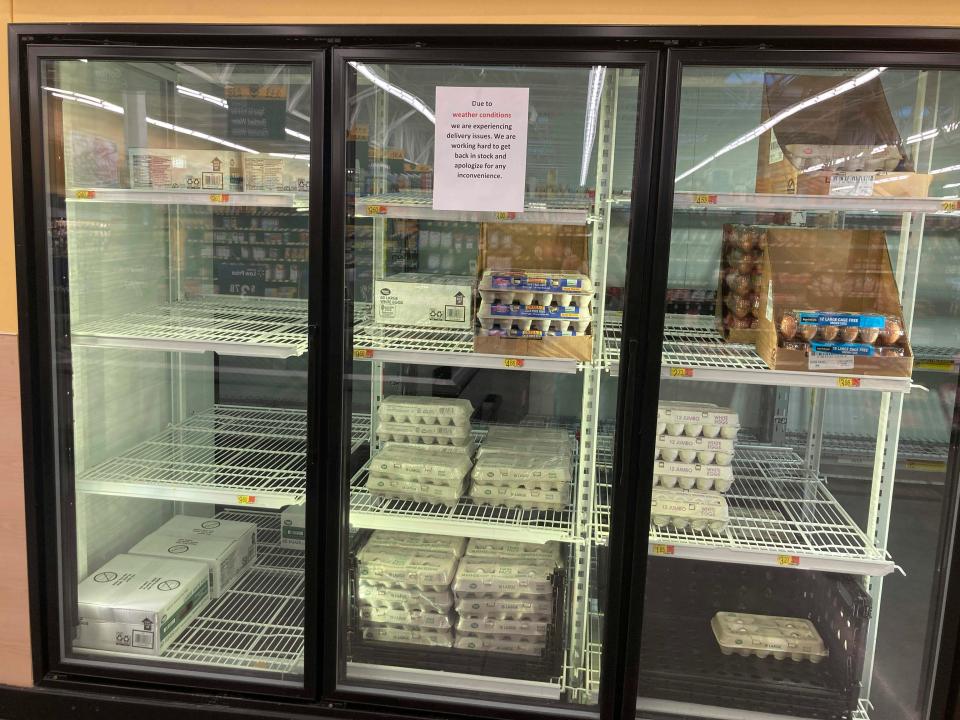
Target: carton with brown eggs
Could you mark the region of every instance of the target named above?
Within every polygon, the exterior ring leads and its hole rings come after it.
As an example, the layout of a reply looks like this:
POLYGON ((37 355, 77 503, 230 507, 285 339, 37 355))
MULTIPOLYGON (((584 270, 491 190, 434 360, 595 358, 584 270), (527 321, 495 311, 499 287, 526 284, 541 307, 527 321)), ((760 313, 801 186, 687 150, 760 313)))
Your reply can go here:
POLYGON ((771 369, 908 377, 912 374, 913 354, 905 331, 901 306, 884 233, 877 230, 831 230, 788 228, 767 228, 762 264, 756 349, 771 369))

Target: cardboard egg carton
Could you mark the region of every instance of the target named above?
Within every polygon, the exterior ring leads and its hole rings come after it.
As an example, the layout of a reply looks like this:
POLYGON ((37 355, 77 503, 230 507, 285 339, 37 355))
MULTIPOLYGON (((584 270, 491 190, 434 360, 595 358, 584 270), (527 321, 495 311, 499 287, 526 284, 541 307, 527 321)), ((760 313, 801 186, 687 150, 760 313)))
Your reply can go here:
POLYGON ((528 543, 495 539, 471 538, 467 544, 465 554, 474 557, 501 558, 517 558, 523 560, 532 560, 538 562, 550 562, 559 567, 561 563, 561 545, 555 541, 549 541, 545 543, 528 543))
POLYGON ((651 509, 651 523, 658 528, 672 527, 678 530, 690 528, 696 531, 707 531, 721 534, 726 528, 729 521, 729 509, 726 499, 718 491, 706 491, 679 489, 666 489, 655 487, 652 492, 651 509))
POLYGON ((467 496, 480 505, 503 506, 509 508, 517 508, 523 510, 562 510, 569 504, 571 487, 568 483, 558 490, 552 490, 504 485, 491 485, 473 482, 467 496))
POLYGON ((771 656, 779 660, 789 658, 797 662, 806 660, 817 664, 828 656, 829 652, 815 626, 809 619, 727 612, 719 612, 711 619, 711 626, 723 655, 755 656, 762 659, 771 656))
POLYGON ((550 562, 515 561, 510 562, 465 556, 460 563, 452 586, 457 598, 502 596, 511 597, 536 595, 541 596, 553 593, 553 573, 556 567, 550 562))
POLYGON ((462 537, 421 533, 416 533, 382 530, 375 530, 365 544, 365 548, 369 548, 368 552, 374 549, 401 549, 412 550, 420 554, 429 553, 437 553, 459 557, 463 555, 467 545, 467 539, 462 537))
POLYGON ((506 636, 530 636, 545 637, 550 624, 548 621, 536 621, 517 619, 498 619, 490 616, 480 617, 468 617, 460 616, 455 627, 458 633, 463 632, 474 634, 487 634, 501 637, 506 636))
POLYGON ((458 561, 457 557, 435 553, 426 553, 404 548, 365 547, 357 553, 358 569, 358 578, 372 584, 438 591, 446 590, 455 577, 458 561))
POLYGON ((360 606, 359 613, 362 621, 369 625, 386 625, 403 628, 410 627, 441 629, 449 629, 453 627, 453 622, 449 613, 436 612, 418 609, 397 609, 374 606, 360 606))
POLYGON ((393 478, 387 476, 370 473, 366 482, 367 491, 373 496, 394 500, 406 501, 451 507, 456 505, 463 493, 466 484, 462 480, 454 485, 445 483, 425 482, 393 478))
POLYGON ((364 625, 361 629, 361 633, 364 640, 400 643, 436 647, 452 647, 454 640, 452 629, 443 630, 432 628, 400 628, 388 626, 364 625))
POLYGON ((459 649, 513 654, 533 656, 538 656, 542 654, 545 648, 545 642, 534 637, 502 638, 490 635, 458 633, 453 646, 459 649))
POLYGON ((470 442, 470 426, 442 425, 430 425, 380 421, 377 430, 377 437, 382 442, 390 441, 410 444, 467 446, 470 442))
POLYGON ((382 449, 371 457, 369 466, 370 472, 401 479, 421 479, 425 481, 458 482, 464 478, 470 470, 472 465, 467 451, 456 446, 427 446, 431 449, 425 452, 423 448, 413 448, 406 444, 396 443, 386 443, 382 449))
POLYGON ((654 477, 657 484, 669 488, 678 485, 685 490, 695 487, 700 490, 714 490, 725 493, 731 486, 734 480, 732 468, 728 466, 658 460, 654 465, 654 477))
POLYGON ((428 396, 411 396, 395 395, 383 398, 378 409, 378 416, 382 422, 436 425, 445 425, 468 426, 474 409, 469 400, 457 398, 443 398, 428 396))
POLYGON ((370 584, 359 580, 357 587, 357 597, 358 605, 365 607, 388 608, 398 610, 420 610, 436 612, 448 612, 454 605, 453 593, 448 589, 439 591, 413 590, 397 587, 387 587, 370 584))
POLYGON ((707 403, 669 402, 661 402, 658 406, 657 419, 658 427, 657 434, 662 435, 665 430, 668 435, 677 436, 684 434, 693 437, 702 435, 706 437, 720 437, 733 440, 740 425, 738 413, 730 409, 707 403), (677 430, 681 424, 684 428, 683 433, 677 430), (661 429, 661 423, 665 428, 661 429))
POLYGON ((554 599, 552 595, 546 595, 523 598, 457 598, 454 608, 461 617, 489 617, 501 619, 516 619, 535 620, 545 622, 552 620, 554 609, 554 599))

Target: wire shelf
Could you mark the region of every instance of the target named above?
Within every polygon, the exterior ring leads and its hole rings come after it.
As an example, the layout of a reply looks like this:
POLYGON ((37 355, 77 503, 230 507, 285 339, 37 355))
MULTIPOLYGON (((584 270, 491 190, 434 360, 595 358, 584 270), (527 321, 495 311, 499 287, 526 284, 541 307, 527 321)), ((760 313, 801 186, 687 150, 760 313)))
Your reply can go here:
POLYGON ((609 532, 611 520, 611 503, 613 495, 611 469, 606 466, 598 466, 595 487, 595 496, 592 517, 593 538, 595 543, 601 545, 606 545, 609 540, 609 532))
POLYGON ((366 414, 356 413, 352 415, 351 432, 351 452, 355 451, 362 445, 370 441, 371 435, 371 417, 369 413, 366 414))
POLYGON ((432 190, 409 190, 401 192, 385 193, 357 198, 354 211, 355 217, 381 217, 397 219, 415 219, 469 222, 490 222, 537 223, 567 225, 584 225, 590 220, 591 200, 587 195, 570 193, 530 193, 525 196, 524 211, 519 213, 510 212, 433 210, 432 190))
POLYGON ((306 412, 300 410, 224 405, 217 405, 180 423, 172 425, 156 436, 105 462, 79 474, 77 484, 80 491, 116 495, 275 508, 303 501, 306 481, 306 412))
POLYGON ((563 510, 525 511, 475 504, 464 497, 453 507, 375 497, 366 490, 368 470, 366 464, 351 480, 350 525, 359 528, 393 530, 480 538, 507 539, 535 543, 544 543, 552 540, 570 542, 580 541, 573 533, 573 511, 569 508, 563 510))
POLYGON ((162 655, 167 659, 218 667, 295 675, 302 675, 304 644, 304 552, 280 548, 280 518, 279 513, 235 510, 218 513, 218 519, 253 522, 258 525, 258 557, 255 565, 243 573, 225 594, 209 603, 162 655))
POLYGON ((599 696, 602 652, 602 629, 603 615, 598 613, 590 613, 585 662, 585 687, 588 704, 597 704, 599 696))
POLYGON ((726 342, 716 327, 716 320, 713 316, 699 315, 667 314, 665 320, 662 365, 668 366, 768 371, 767 365, 757 353, 753 345, 726 342))
POLYGON ((115 347, 193 352, 213 351, 232 355, 283 358, 300 355, 307 351, 307 301, 234 298, 223 296, 212 296, 201 299, 182 301, 97 320, 77 323, 72 330, 72 343, 80 346, 115 347))

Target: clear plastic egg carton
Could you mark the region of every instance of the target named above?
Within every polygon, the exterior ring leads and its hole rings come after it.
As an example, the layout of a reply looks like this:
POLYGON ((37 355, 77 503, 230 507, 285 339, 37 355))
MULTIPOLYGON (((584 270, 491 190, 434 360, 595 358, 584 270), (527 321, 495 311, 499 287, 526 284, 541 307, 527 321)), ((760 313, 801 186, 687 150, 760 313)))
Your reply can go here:
POLYGON ((372 606, 361 606, 359 610, 360 617, 364 624, 373 625, 385 625, 402 628, 417 627, 423 627, 439 629, 449 629, 455 626, 450 614, 416 609, 396 609, 372 606))
POLYGON ((414 550, 369 548, 365 547, 357 554, 358 568, 358 578, 368 583, 436 591, 441 591, 448 588, 456 573, 458 558, 450 555, 438 554, 418 553, 414 550))
POLYGON ((570 485, 564 485, 560 490, 545 490, 533 488, 510 486, 501 484, 495 485, 490 485, 473 482, 467 495, 476 504, 513 509, 542 511, 555 510, 562 510, 567 507, 570 501, 571 489, 570 485))
POLYGON ((361 627, 361 633, 364 640, 401 643, 435 647, 453 647, 454 637, 452 630, 443 630, 431 628, 398 628, 389 626, 373 625, 366 625, 361 627))
POLYGON ((458 598, 455 603, 455 609, 461 617, 489 617, 497 619, 531 620, 542 622, 549 622, 553 619, 554 607, 554 598, 550 595, 521 598, 458 598))
POLYGON ((437 553, 459 557, 463 555, 467 546, 467 538, 454 536, 382 530, 375 530, 370 536, 365 544, 365 548, 382 550, 392 548, 411 549, 419 553, 437 553))
POLYGON ((522 338, 565 337, 572 337, 584 335, 587 332, 578 332, 575 330, 548 330, 546 331, 532 328, 526 331, 511 327, 503 327, 496 323, 493 327, 479 330, 477 334, 481 336, 500 337, 522 338))
POLYGON ((456 624, 457 633, 465 632, 472 634, 489 634, 497 636, 534 636, 545 637, 550 625, 549 621, 535 621, 512 619, 498 619, 490 616, 482 617, 468 617, 460 616, 456 624))
POLYGON ((500 638, 490 635, 457 633, 454 646, 459 649, 533 656, 538 656, 542 654, 546 646, 544 641, 531 638, 500 638))
POLYGON ((729 509, 726 499, 718 491, 707 491, 676 489, 666 489, 655 487, 652 492, 651 511, 651 523, 658 528, 671 527, 681 531, 689 527, 694 530, 720 533, 725 530, 729 522, 729 509))
POLYGON ((430 396, 416 396, 395 395, 384 398, 381 402, 377 413, 381 421, 388 422, 419 424, 468 426, 474 409, 469 400, 457 398, 442 398, 430 396))
POLYGON ((490 315, 507 315, 519 317, 566 317, 579 316, 586 319, 591 315, 593 294, 563 291, 533 291, 506 289, 494 289, 480 288, 481 303, 477 314, 490 315))
POLYGON ((789 658, 798 662, 806 660, 816 664, 828 656, 829 652, 815 626, 809 619, 727 612, 719 612, 711 619, 711 626, 723 655, 738 654, 744 656, 755 656, 762 659, 770 656, 779 660, 789 658))
POLYGON ((400 443, 432 445, 436 444, 440 445, 467 446, 470 442, 470 426, 440 425, 418 425, 409 423, 387 422, 379 422, 377 429, 377 437, 382 442, 394 441, 400 443))
POLYGON ((472 558, 466 555, 460 562, 452 587, 457 598, 504 596, 508 597, 533 595, 540 596, 552 593, 553 589, 552 576, 555 566, 552 562, 537 562, 504 558, 498 561, 485 558, 472 558))
POLYGON ((499 270, 487 270, 483 273, 478 289, 509 290, 523 290, 537 292, 572 292, 592 294, 593 286, 591 279, 587 275, 576 273, 565 273, 546 271, 520 270, 503 271, 499 270))
POLYGON ((672 462, 676 461, 685 462, 697 462, 704 464, 731 465, 735 449, 735 440, 720 438, 710 438, 701 436, 691 437, 684 435, 674 436, 663 434, 656 437, 656 458, 672 462))
POLYGON ((538 562, 547 562, 559 567, 561 563, 561 548, 559 543, 555 541, 549 541, 545 543, 528 543, 493 539, 471 538, 466 545, 465 554, 471 557, 495 559, 504 558, 516 558, 538 562))
POLYGON ((530 484, 535 487, 556 490, 565 485, 569 485, 573 478, 573 466, 572 455, 566 454, 527 453, 522 451, 499 450, 490 448, 484 449, 482 445, 471 474, 472 480, 492 484, 501 482, 530 484))
POLYGON ((668 488, 678 487, 689 490, 695 487, 699 490, 714 490, 725 493, 732 486, 734 479, 733 472, 730 466, 684 462, 670 462, 663 460, 657 460, 654 465, 653 485, 668 488))
POLYGON ((397 610, 421 610, 435 612, 448 612, 454 605, 453 593, 448 589, 440 591, 412 590, 396 587, 388 587, 369 584, 360 580, 357 585, 357 602, 362 607, 387 608, 397 610))
POLYGON ((452 507, 458 503, 467 484, 461 480, 457 485, 450 485, 445 482, 441 483, 398 479, 370 473, 366 482, 366 489, 373 496, 387 499, 452 507))
POLYGON ((656 434, 660 435, 717 438, 735 440, 740 427, 739 416, 735 411, 708 403, 662 402, 658 406, 656 434))
POLYGON ((500 315, 486 315, 478 313, 477 318, 485 335, 497 335, 522 337, 526 335, 571 336, 575 334, 585 334, 589 328, 592 322, 589 317, 584 319, 554 318, 509 317, 500 315))
POLYGON ((369 466, 370 472, 400 479, 413 479, 451 483, 461 481, 469 472, 472 465, 468 452, 456 446, 426 446, 431 449, 427 451, 404 444, 387 442, 382 449, 371 457, 369 466))

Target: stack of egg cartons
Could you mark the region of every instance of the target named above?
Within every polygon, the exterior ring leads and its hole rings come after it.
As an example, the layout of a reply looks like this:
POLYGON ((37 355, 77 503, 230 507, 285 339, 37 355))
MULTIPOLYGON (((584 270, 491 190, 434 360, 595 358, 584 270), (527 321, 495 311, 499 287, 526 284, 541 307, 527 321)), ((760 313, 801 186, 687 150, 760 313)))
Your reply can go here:
POLYGON ((511 337, 574 336, 586 334, 592 319, 591 310, 593 291, 591 280, 586 275, 571 273, 549 273, 526 271, 504 271, 488 270, 483 273, 479 287, 481 300, 477 313, 482 335, 511 337))
POLYGON ((547 634, 554 620, 554 575, 561 566, 560 546, 556 543, 537 544, 473 538, 469 542, 465 555, 461 560, 453 586, 458 616, 455 646, 462 649, 530 655, 540 655, 545 649, 547 634))
POLYGON ((357 554, 357 599, 363 639, 433 646, 452 647, 454 616, 451 611, 453 604, 451 586, 466 544, 466 538, 386 531, 379 530, 373 533, 368 541, 357 554))
POLYGON ((729 490, 734 480, 732 465, 739 426, 738 414, 730 409, 704 403, 661 402, 658 407, 656 453, 653 479, 652 520, 657 527, 671 525, 679 530, 689 526, 696 530, 724 531, 729 519, 729 509, 723 493, 729 490))
POLYGON ((382 401, 378 414, 378 438, 385 444, 371 459, 366 487, 371 494, 387 498, 449 506, 455 505, 462 494, 471 465, 471 425, 472 405, 468 400, 413 396, 389 396, 382 401))
POLYGON ((476 503, 526 510, 561 510, 570 503, 573 476, 573 449, 569 433, 565 430, 530 426, 498 425, 490 428, 480 447, 471 476, 472 482, 468 496, 476 503))

